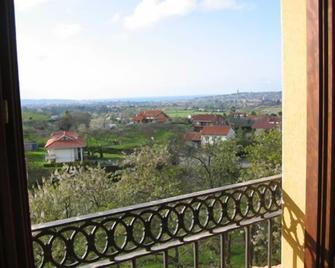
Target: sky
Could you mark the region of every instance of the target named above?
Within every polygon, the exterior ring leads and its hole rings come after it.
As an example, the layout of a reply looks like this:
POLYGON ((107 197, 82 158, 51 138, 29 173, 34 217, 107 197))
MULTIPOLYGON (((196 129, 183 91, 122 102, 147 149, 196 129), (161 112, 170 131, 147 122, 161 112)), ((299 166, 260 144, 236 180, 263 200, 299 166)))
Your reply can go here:
POLYGON ((281 35, 280 0, 15 0, 18 56, 21 98, 26 99, 102 99, 159 96, 179 96, 225 94, 239 91, 274 91, 281 90, 281 35))

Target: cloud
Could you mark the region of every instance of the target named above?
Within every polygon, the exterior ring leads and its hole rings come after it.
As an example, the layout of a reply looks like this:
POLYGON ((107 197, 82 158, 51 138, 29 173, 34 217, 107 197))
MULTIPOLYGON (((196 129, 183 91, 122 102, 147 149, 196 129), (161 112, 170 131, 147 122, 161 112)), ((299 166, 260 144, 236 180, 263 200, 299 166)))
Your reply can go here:
POLYGON ((15 6, 18 10, 24 10, 31 9, 32 7, 47 3, 48 2, 49 2, 53 0, 14 0, 15 6))
POLYGON ((135 30, 149 27, 160 21, 172 16, 182 16, 188 14, 196 8, 197 4, 196 0, 142 0, 136 7, 134 11, 131 15, 124 18, 124 27, 128 30, 135 30))
POLYGON ((118 13, 114 14, 114 16, 112 18, 112 22, 114 23, 118 23, 120 21, 121 17, 122 16, 118 13))
POLYGON ((53 31, 54 35, 60 39, 66 39, 78 34, 82 31, 82 26, 79 24, 58 24, 54 29, 53 31))
MULTIPOLYGON (((243 7, 239 0, 142 0, 135 8, 132 14, 124 18, 123 19, 123 25, 126 30, 138 30, 149 27, 163 20, 173 16, 183 16, 188 14, 194 11, 200 10, 207 11, 215 10, 232 9, 239 9, 243 7)), ((117 20, 120 20, 119 16, 117 20)))
POLYGON ((201 4, 202 8, 206 10, 214 10, 231 9, 240 9, 244 7, 245 6, 236 0, 205 0, 201 2, 201 4))

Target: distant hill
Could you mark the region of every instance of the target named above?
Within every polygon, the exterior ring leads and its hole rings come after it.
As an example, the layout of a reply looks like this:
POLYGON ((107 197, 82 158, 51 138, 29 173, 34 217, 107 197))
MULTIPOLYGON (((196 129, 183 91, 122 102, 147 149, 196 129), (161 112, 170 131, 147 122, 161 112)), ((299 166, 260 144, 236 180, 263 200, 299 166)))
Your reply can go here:
POLYGON ((234 106, 239 107, 243 107, 256 106, 261 104, 266 105, 273 105, 281 103, 282 95, 281 91, 274 92, 270 91, 268 92, 244 92, 229 94, 201 96, 183 96, 149 97, 128 98, 110 99, 88 100, 51 99, 22 99, 20 104, 24 107, 32 107, 36 108, 40 107, 55 106, 90 105, 88 106, 101 105, 116 105, 120 106, 125 105, 149 105, 151 104, 156 105, 181 104, 187 106, 193 106, 201 108, 220 108, 224 107, 225 108, 234 106))

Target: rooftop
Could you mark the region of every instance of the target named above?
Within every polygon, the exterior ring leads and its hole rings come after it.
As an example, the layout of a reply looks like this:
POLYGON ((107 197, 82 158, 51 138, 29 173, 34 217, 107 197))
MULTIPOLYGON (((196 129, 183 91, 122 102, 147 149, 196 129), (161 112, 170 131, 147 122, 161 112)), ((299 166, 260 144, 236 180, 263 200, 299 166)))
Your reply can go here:
POLYGON ((51 134, 51 137, 47 142, 45 146, 46 149, 57 149, 76 148, 81 148, 86 147, 86 142, 81 138, 77 132, 71 131, 59 131, 51 134))
POLYGON ((228 135, 228 134, 231 129, 231 127, 226 125, 221 125, 223 126, 208 126, 204 127, 201 131, 201 135, 209 135, 224 136, 228 135))

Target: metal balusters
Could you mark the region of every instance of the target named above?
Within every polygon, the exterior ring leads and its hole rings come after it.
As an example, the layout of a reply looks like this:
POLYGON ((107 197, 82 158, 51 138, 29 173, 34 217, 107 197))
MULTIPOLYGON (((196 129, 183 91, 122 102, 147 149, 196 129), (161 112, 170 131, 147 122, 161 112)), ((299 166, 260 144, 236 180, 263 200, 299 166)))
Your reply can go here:
POLYGON ((273 224, 272 219, 269 219, 267 223, 268 224, 267 228, 268 232, 268 253, 267 251, 268 259, 268 267, 271 268, 272 266, 272 247, 273 241, 272 234, 273 224))
MULTIPOLYGON (((105 263, 115 264, 129 261, 136 268, 136 259, 142 256, 163 252, 164 267, 168 267, 168 261, 167 250, 191 243, 193 244, 194 257, 194 267, 199 267, 198 241, 209 237, 220 236, 221 241, 220 258, 221 268, 226 268, 230 252, 225 252, 229 246, 227 242, 229 232, 253 224, 264 222, 281 215, 281 175, 257 180, 241 183, 165 199, 78 217, 33 226, 32 232, 35 252, 43 256, 43 258, 36 258, 36 267, 46 267, 50 266, 63 267, 75 267, 92 264, 97 267, 102 263, 102 267, 106 267, 105 263), (90 246, 83 252, 74 250, 86 244, 90 246), (270 208, 263 201, 266 194, 269 199, 270 208), (106 250, 98 247, 101 243, 105 245, 106 250), (168 224, 175 221, 176 217, 178 221, 174 224, 168 224), (112 254, 108 249, 112 249, 112 254)), ((248 226, 246 230, 246 253, 246 267, 250 268, 252 246, 250 242, 252 234, 248 226)), ((269 244, 268 253, 271 253, 273 237, 269 235, 269 244)), ((268 234, 272 233, 272 221, 268 230, 268 234)))
POLYGON ((251 268, 251 241, 250 230, 250 226, 248 226, 244 228, 245 230, 245 268, 251 268))
POLYGON ((168 251, 167 250, 163 252, 163 266, 164 268, 168 268, 168 251))
POLYGON ((137 267, 136 263, 136 259, 132 259, 131 262, 131 268, 136 268, 137 267))
POLYGON ((194 242, 193 244, 193 248, 194 262, 194 266, 192 267, 197 268, 199 267, 199 249, 198 242, 194 242))
POLYGON ((226 234, 224 233, 220 235, 220 268, 224 268, 226 267, 225 258, 225 248, 226 238, 226 234))

